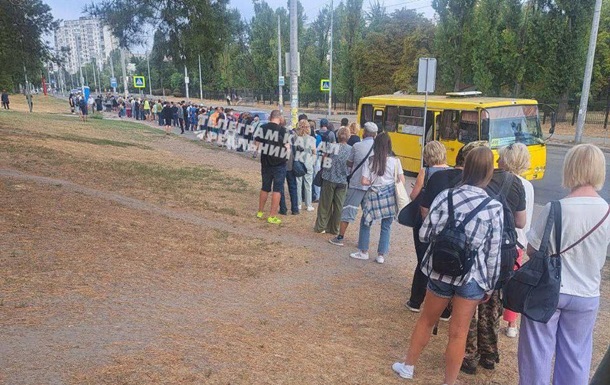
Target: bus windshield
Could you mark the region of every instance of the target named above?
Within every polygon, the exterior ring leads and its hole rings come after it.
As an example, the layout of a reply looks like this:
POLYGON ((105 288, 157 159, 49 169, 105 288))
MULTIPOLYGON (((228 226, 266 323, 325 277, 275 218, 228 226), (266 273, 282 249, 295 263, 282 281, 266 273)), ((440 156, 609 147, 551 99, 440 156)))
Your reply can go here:
POLYGON ((509 145, 513 143, 518 142, 530 145, 543 143, 541 129, 538 114, 538 107, 535 105, 523 105, 519 106, 509 106, 485 109, 481 114, 482 124, 482 139, 489 140, 491 148, 497 148, 509 145))

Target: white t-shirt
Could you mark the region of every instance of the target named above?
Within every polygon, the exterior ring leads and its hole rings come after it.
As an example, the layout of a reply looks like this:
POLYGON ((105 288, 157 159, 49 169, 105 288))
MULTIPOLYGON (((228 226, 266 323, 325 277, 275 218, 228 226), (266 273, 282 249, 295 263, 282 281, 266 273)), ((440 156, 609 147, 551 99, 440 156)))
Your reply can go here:
POLYGON ((399 167, 399 174, 402 170, 400 159, 393 157, 388 157, 386 163, 386 167, 384 175, 380 176, 371 172, 369 160, 371 160, 371 157, 369 157, 362 166, 362 176, 367 178, 372 182, 371 186, 378 187, 393 184, 395 183, 395 179, 394 175, 395 171, 395 167, 399 167))
POLYGON ((532 223, 533 212, 534 206, 534 189, 532 183, 525 179, 520 176, 518 176, 522 183, 524 188, 525 193, 526 209, 526 224, 523 229, 516 229, 518 237, 518 242, 525 247, 527 244, 527 237, 526 235, 530 228, 532 223))
MULTIPOLYGON (((561 283, 560 293, 582 297, 596 297, 600 296, 601 270, 605 264, 607 249, 610 243, 610 216, 601 226, 581 243, 561 256, 562 260, 561 283)), ((602 218, 608 210, 608 204, 603 198, 577 197, 560 199, 562 211, 562 250, 569 247, 594 227, 602 218)), ((527 234, 530 245, 535 249, 539 249, 550 207, 550 202, 544 208, 527 234)), ((550 252, 555 254, 554 237, 554 228, 550 237, 550 252)))

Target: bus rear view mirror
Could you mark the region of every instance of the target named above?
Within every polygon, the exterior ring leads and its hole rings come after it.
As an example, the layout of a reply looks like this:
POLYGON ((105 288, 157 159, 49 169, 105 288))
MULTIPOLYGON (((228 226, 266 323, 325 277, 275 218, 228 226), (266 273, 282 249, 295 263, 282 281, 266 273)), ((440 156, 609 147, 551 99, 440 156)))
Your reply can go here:
POLYGON ((555 130, 556 122, 556 115, 555 111, 552 111, 550 114, 551 124, 551 128, 550 126, 549 132, 551 135, 554 134, 555 130))

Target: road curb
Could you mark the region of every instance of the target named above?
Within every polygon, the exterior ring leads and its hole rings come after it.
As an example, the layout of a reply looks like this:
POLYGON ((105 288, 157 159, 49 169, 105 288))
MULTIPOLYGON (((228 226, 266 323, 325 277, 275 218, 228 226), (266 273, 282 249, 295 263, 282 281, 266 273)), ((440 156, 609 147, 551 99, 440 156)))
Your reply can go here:
MULTIPOLYGON (((573 143, 560 143, 555 142, 551 143, 546 143, 547 146, 551 147, 564 148, 569 149, 575 146, 577 144, 573 143)), ((603 147, 598 144, 594 143, 590 144, 594 144, 598 147, 605 153, 610 154, 610 148, 607 147, 603 147)))

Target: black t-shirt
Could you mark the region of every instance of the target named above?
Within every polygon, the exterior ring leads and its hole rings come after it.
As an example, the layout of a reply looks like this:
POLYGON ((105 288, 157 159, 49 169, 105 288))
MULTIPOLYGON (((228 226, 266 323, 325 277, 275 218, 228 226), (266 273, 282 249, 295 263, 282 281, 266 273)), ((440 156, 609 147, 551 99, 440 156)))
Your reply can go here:
POLYGON ((434 173, 429 179, 423 194, 421 203, 421 207, 429 209, 432 203, 439 193, 449 188, 455 187, 461 180, 462 174, 462 169, 448 169, 446 170, 441 170, 434 173))
POLYGON ((359 136, 357 135, 351 135, 348 140, 347 143, 348 145, 352 146, 356 143, 360 142, 361 140, 359 136))
POLYGON ((164 119, 171 119, 173 115, 173 112, 171 107, 167 105, 163 107, 161 113, 164 119))
POLYGON ((254 140, 267 147, 263 148, 261 154, 261 163, 263 167, 269 167, 278 166, 286 163, 288 158, 280 156, 285 152, 284 147, 285 142, 284 141, 287 134, 286 128, 272 122, 265 123, 267 124, 262 125, 260 130, 256 130, 254 140))
MULTIPOLYGON (((518 177, 514 176, 512 185, 506 199, 508 206, 513 214, 517 212, 526 210, 525 190, 521 181, 518 177)), ((499 193, 507 171, 501 170, 495 170, 492 179, 486 188, 487 193, 492 197, 494 197, 499 193)))

